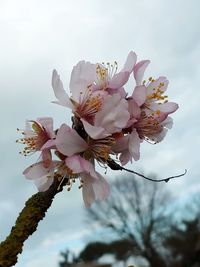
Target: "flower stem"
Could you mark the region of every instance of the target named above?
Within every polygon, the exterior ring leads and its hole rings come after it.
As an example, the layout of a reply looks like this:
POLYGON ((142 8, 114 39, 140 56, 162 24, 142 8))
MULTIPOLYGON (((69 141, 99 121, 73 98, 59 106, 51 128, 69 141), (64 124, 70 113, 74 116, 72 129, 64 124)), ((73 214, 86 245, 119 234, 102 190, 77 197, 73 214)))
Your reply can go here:
POLYGON ((63 185, 58 189, 59 183, 57 179, 54 179, 54 183, 52 185, 47 191, 34 194, 25 204, 25 206, 19 215, 14 226, 12 228, 10 233, 6 239, 0 245, 0 267, 8 267, 12 266, 17 263, 18 255, 20 253, 22 253, 23 244, 28 238, 31 235, 36 231, 38 224, 45 216, 46 212, 51 205, 54 197, 56 194, 62 191, 63 185))

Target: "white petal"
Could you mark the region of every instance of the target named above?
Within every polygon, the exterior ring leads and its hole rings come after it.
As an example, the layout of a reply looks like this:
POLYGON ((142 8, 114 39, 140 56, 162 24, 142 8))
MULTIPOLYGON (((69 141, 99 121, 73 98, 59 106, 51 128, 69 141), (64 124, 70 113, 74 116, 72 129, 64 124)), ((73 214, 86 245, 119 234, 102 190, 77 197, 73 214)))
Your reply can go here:
POLYGON ((58 131, 56 138, 56 146, 59 151, 63 154, 69 156, 71 156, 76 153, 81 152, 86 150, 88 146, 86 142, 80 137, 76 131, 65 124, 63 124, 58 131))
POLYGON ((73 108, 73 104, 72 104, 68 95, 64 89, 62 82, 56 70, 53 70, 52 79, 52 85, 54 92, 55 95, 58 100, 59 101, 55 103, 59 103, 57 104, 68 107, 72 109, 73 108))
POLYGON ((128 71, 129 73, 133 71, 133 68, 137 60, 137 56, 135 52, 131 51, 130 51, 127 58, 123 68, 122 71, 128 71))
POLYGON ((82 122, 85 130, 90 137, 94 139, 99 139, 107 137, 107 136, 111 134, 110 133, 106 131, 103 127, 94 126, 89 123, 86 121, 82 119, 81 120, 82 122))
POLYGON ((42 177, 34 181, 35 184, 38 189, 39 192, 43 192, 49 189, 49 188, 52 184, 54 179, 53 177, 49 178, 45 177, 42 177))
POLYGON ((136 85, 141 85, 143 78, 144 73, 147 67, 150 62, 149 60, 143 60, 139 62, 134 66, 134 77, 136 81, 136 85))

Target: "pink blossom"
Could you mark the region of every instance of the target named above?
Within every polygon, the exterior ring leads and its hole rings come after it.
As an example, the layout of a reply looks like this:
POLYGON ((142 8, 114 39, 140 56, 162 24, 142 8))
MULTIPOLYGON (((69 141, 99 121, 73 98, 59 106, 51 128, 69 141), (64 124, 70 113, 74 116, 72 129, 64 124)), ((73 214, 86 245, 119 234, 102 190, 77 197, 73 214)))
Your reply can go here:
POLYGON ((156 80, 151 77, 149 78, 148 82, 144 81, 142 83, 144 72, 146 68, 150 62, 149 60, 145 60, 138 62, 134 67, 134 76, 136 81, 136 85, 137 85, 134 90, 132 96, 136 103, 144 109, 145 107, 145 112, 149 115, 155 112, 159 114, 161 113, 170 114, 174 112, 178 109, 178 104, 177 104, 173 102, 168 102, 168 96, 164 94, 168 86, 168 80, 164 77, 162 76, 157 79, 156 80))
POLYGON ((173 122, 169 115, 178 109, 178 105, 173 102, 169 102, 166 92, 168 85, 168 80, 163 75, 154 80, 151 76, 146 82, 143 78, 146 69, 150 62, 149 60, 143 60, 136 63, 137 57, 132 50, 128 55, 123 68, 119 72, 117 63, 112 64, 108 63, 97 63, 93 64, 82 60, 72 70, 69 86, 70 91, 69 95, 65 90, 63 84, 56 70, 53 71, 52 78, 52 85, 56 99, 55 103, 70 108, 72 112, 72 128, 63 123, 60 128, 54 131, 52 118, 39 118, 34 121, 26 121, 26 129, 21 133, 25 136, 17 141, 26 145, 22 154, 29 155, 37 151, 41 152, 38 162, 27 168, 23 173, 26 178, 34 181, 39 191, 46 191, 56 178, 60 183, 60 186, 66 184, 69 191, 76 180, 79 180, 82 189, 83 199, 86 207, 90 207, 93 202, 105 199, 109 193, 109 186, 106 180, 95 169, 96 162, 101 166, 108 166, 112 168, 111 164, 114 160, 114 156, 118 157, 122 166, 133 160, 137 161, 140 157, 140 144, 145 140, 149 143, 155 144, 163 140, 169 128, 171 129, 173 122), (124 86, 128 81, 132 72, 134 77, 136 85, 130 97, 125 90, 124 86), (55 161, 52 155, 59 159, 55 161))
POLYGON ((37 120, 33 121, 26 121, 26 129, 21 133, 25 136, 22 138, 17 140, 17 142, 27 145, 21 153, 26 156, 35 152, 38 151, 42 150, 42 148, 46 142, 47 142, 55 137, 55 134, 53 130, 53 119, 48 117, 43 117, 45 118, 38 118, 37 120))
POLYGON ((85 141, 76 131, 65 124, 63 124, 60 128, 57 133, 56 140, 55 139, 56 147, 59 152, 68 157, 82 153, 83 157, 92 160, 96 159, 97 161, 106 163, 108 159, 111 152, 112 146, 114 142, 114 138, 110 137, 103 138, 99 140, 95 140, 90 138, 89 136, 88 136, 85 141))
POLYGON ((139 160, 140 156, 140 144, 142 141, 139 137, 138 133, 137 133, 136 129, 132 129, 132 132, 129 134, 127 134, 116 139, 116 143, 113 146, 113 151, 118 154, 119 152, 120 156, 119 158, 122 165, 123 165, 127 164, 130 160, 132 163, 132 158, 135 160, 139 160))
POLYGON ((130 115, 128 109, 128 103, 125 99, 121 98, 120 94, 115 94, 107 96, 107 97, 104 101, 100 111, 95 114, 93 125, 82 119, 83 120, 81 120, 88 135, 94 139, 104 138, 105 137, 110 135, 114 133, 120 132, 126 125, 130 117, 130 115))
POLYGON ((71 156, 77 153, 79 153, 85 151, 88 147, 87 143, 84 141, 76 131, 65 124, 62 124, 62 125, 58 131, 57 134, 55 142, 56 144, 57 149, 64 155, 69 156, 71 156))
POLYGON ((92 163, 78 155, 67 158, 66 158, 65 162, 68 168, 69 167, 75 174, 77 173, 79 174, 81 178, 82 186, 83 199, 86 206, 86 207, 90 207, 93 202, 97 200, 103 200, 108 197, 109 191, 109 185, 103 177, 99 173, 95 171, 94 166, 92 163))
POLYGON ((130 160, 132 163, 132 158, 135 160, 139 160, 140 156, 140 145, 143 140, 145 140, 151 143, 156 143, 161 142, 167 133, 168 129, 171 129, 173 123, 172 119, 165 114, 160 115, 156 114, 149 116, 148 117, 143 110, 140 116, 127 130, 124 130, 125 134, 117 138, 115 143, 112 148, 115 153, 120 154, 119 158, 122 165, 127 164, 130 160))
POLYGON ((37 185, 38 190, 42 192, 48 190, 48 189, 51 185, 53 182, 54 178, 54 174, 55 162, 51 162, 51 163, 48 167, 44 167, 44 165, 43 161, 39 161, 41 162, 36 163, 25 169, 23 173, 27 179, 34 180, 36 187, 37 185))
POLYGON ((102 104, 103 99, 108 93, 104 91, 93 91, 90 81, 89 77, 86 79, 81 78, 85 72, 90 73, 93 78, 92 72, 92 68, 93 64, 88 63, 90 62, 80 61, 74 68, 72 72, 70 84, 71 94, 72 94, 70 98, 65 90, 64 90, 62 82, 56 70, 53 71, 52 81, 52 85, 54 90, 55 95, 59 101, 54 101, 54 103, 65 106, 71 109, 77 117, 84 118, 89 121, 93 118, 94 114, 99 110, 102 104))
POLYGON ((126 93, 122 87, 128 80, 136 61, 136 54, 131 51, 128 56, 124 66, 122 70, 117 74, 117 65, 115 62, 114 65, 108 63, 107 66, 100 64, 91 64, 90 62, 80 61, 73 69, 72 74, 71 72, 70 87, 71 96, 70 98, 64 89, 62 82, 56 70, 53 71, 52 80, 52 86, 54 90, 55 95, 58 101, 53 102, 67 107, 71 109, 76 116, 84 119, 89 122, 93 119, 94 115, 99 111, 105 98, 108 94, 112 94, 118 92, 122 97, 126 97, 126 93))
POLYGON ((117 67, 117 62, 114 62, 114 64, 107 63, 106 65, 104 64, 96 64, 96 73, 95 88, 98 89, 108 90, 110 93, 115 92, 111 90, 114 89, 119 89, 123 87, 126 82, 127 82, 136 62, 137 58, 136 54, 132 51, 128 54, 128 56, 124 65, 124 66, 121 71, 117 73, 118 65, 117 67))

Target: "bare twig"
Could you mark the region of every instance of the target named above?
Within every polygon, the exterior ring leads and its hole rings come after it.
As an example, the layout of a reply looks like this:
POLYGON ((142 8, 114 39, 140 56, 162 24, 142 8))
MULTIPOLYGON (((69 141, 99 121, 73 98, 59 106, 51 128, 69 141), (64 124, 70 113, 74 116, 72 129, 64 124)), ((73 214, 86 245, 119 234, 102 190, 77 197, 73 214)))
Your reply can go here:
POLYGON ((167 182, 165 183, 169 182, 169 180, 178 178, 184 176, 187 172, 186 168, 184 172, 184 173, 178 175, 172 176, 166 178, 160 179, 156 179, 150 178, 142 174, 137 172, 123 167, 115 162, 114 160, 110 159, 108 162, 108 166, 113 170, 122 170, 120 171, 124 170, 130 173, 134 174, 143 178, 150 181, 155 182, 167 182))

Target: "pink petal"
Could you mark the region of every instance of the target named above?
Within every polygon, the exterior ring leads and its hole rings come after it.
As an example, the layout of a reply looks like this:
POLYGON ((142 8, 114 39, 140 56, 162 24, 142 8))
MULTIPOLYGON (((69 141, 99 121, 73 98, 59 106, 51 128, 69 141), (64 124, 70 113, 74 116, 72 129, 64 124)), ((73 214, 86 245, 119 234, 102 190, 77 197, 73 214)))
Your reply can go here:
POLYGON ((159 105, 159 107, 160 111, 165 113, 170 114, 174 112, 178 109, 178 104, 173 102, 169 102, 159 105))
POLYGON ((136 81, 136 85, 141 85, 143 78, 144 73, 146 68, 149 64, 151 62, 148 60, 143 60, 139 62, 134 66, 134 77, 136 81))
POLYGON ((52 162, 52 158, 51 151, 47 150, 43 150, 41 154, 42 154, 43 166, 46 168, 48 168, 52 162))
POLYGON ((171 117, 167 117, 161 124, 162 126, 168 129, 171 129, 173 125, 173 119, 171 117))
POLYGON ((88 146, 86 142, 80 137, 76 131, 65 124, 63 124, 58 131, 56 139, 56 146, 59 151, 63 154, 69 156, 71 156, 76 153, 82 152, 86 150, 88 146))
POLYGON ((118 89, 119 88, 115 89, 117 88, 113 89, 109 88, 105 91, 109 93, 109 95, 112 95, 118 93, 120 94, 121 98, 126 98, 127 94, 127 93, 123 87, 120 88, 118 89))
POLYGON ((93 164, 87 160, 86 160, 80 156, 79 155, 75 155, 67 158, 65 160, 66 165, 75 173, 88 173, 92 176, 91 177, 96 179, 98 178, 93 164))
POLYGON ((151 141, 152 140, 157 143, 161 142, 164 138, 166 135, 168 131, 168 129, 167 128, 163 128, 163 129, 160 133, 152 135, 151 137, 151 141))
POLYGON ((124 66, 122 70, 124 73, 124 71, 128 71, 130 74, 133 70, 133 68, 135 64, 137 59, 137 55, 134 53, 136 52, 130 51, 127 58, 124 66))
POLYGON ((123 136, 116 139, 116 143, 112 146, 112 150, 116 153, 120 153, 125 150, 127 150, 128 146, 129 136, 127 135, 125 136, 123 136))
POLYGON ((133 117, 138 119, 140 117, 141 111, 141 110, 138 105, 135 101, 134 99, 130 99, 129 101, 128 99, 129 111, 129 112, 131 116, 131 118, 133 117))
POLYGON ((124 128, 126 125, 130 117, 130 115, 128 111, 128 102, 124 99, 121 98, 120 94, 115 94, 107 97, 103 103, 101 110, 96 114, 95 119, 95 126, 104 128, 107 132, 111 133, 120 132, 122 128, 124 128))
POLYGON ((83 181, 83 186, 82 190, 84 203, 85 203, 86 207, 90 207, 92 203, 96 200, 100 200, 101 201, 107 198, 110 192, 109 184, 107 182, 98 172, 98 179, 94 179, 88 174, 84 174, 86 173, 80 175, 83 181))
POLYGON ((92 184, 83 184, 82 191, 82 192, 84 203, 87 208, 89 208, 91 205, 95 200, 95 194, 92 184))
POLYGON ((51 139, 49 140, 42 146, 41 150, 47 150, 52 149, 56 147, 55 139, 51 139))
POLYGON ((121 87, 128 81, 130 74, 127 70, 126 72, 120 72, 114 75, 110 82, 109 83, 108 87, 112 89, 116 89, 121 87))
POLYGON ((161 84, 159 83, 164 83, 164 87, 163 85, 161 88, 162 91, 166 91, 166 90, 168 86, 169 82, 166 77, 162 76, 160 77, 153 82, 149 82, 151 83, 147 86, 147 91, 148 95, 151 95, 153 92, 154 87, 155 88, 159 88, 157 87, 161 84))
POLYGON ((55 135, 53 129, 53 119, 50 117, 44 117, 40 118, 37 118, 36 121, 40 123, 40 124, 45 130, 50 138, 53 138, 55 135))
POLYGON ((86 90, 88 85, 94 84, 93 83, 96 77, 96 66, 95 64, 91 64, 90 62, 81 61, 75 66, 74 66, 71 74, 70 85, 70 89, 74 100, 78 102, 79 102, 80 91, 81 92, 82 92, 86 90))
POLYGON ((107 137, 107 136, 111 134, 109 133, 102 127, 100 127, 94 126, 89 123, 83 119, 81 119, 82 122, 85 130, 90 137, 94 139, 99 139, 107 137))
POLYGON ((72 104, 68 95, 64 89, 62 82, 56 70, 53 70, 52 79, 52 85, 54 92, 55 95, 58 100, 59 101, 53 102, 60 105, 68 107, 72 109, 73 108, 73 104, 72 104))
POLYGON ((122 152, 119 158, 122 166, 126 165, 130 160, 132 163, 132 157, 129 151, 127 150, 126 150, 122 152))
POLYGON ((137 129, 133 129, 133 130, 129 137, 129 151, 131 155, 134 159, 135 161, 139 160, 140 156, 140 147, 141 139, 140 139, 138 134, 136 130, 137 129))
POLYGON ((138 105, 139 106, 143 105, 145 103, 147 95, 147 88, 145 86, 141 85, 140 86, 136 86, 133 92, 132 96, 135 101, 138 105))
POLYGON ((25 175, 26 178, 31 180, 34 179, 38 179, 46 175, 50 172, 50 169, 43 166, 43 162, 40 162, 36 163, 30 166, 26 169, 24 170, 23 175, 25 175))
POLYGON ((98 179, 97 179, 92 183, 93 189, 95 193, 95 199, 97 200, 101 200, 99 201, 105 200, 108 196, 110 192, 110 187, 108 183, 104 178, 103 176, 98 173, 98 179))
POLYGON ((40 178, 34 181, 35 184, 38 189, 39 192, 43 192, 49 189, 49 188, 52 184, 54 180, 54 178, 53 177, 49 178, 45 177, 41 177, 43 178, 40 178))

